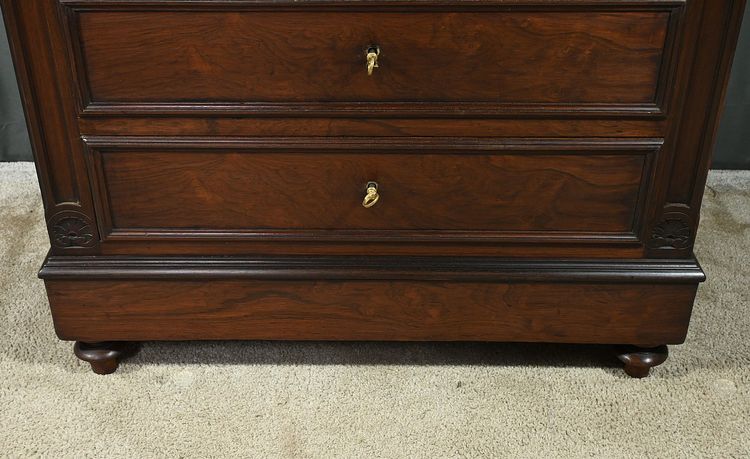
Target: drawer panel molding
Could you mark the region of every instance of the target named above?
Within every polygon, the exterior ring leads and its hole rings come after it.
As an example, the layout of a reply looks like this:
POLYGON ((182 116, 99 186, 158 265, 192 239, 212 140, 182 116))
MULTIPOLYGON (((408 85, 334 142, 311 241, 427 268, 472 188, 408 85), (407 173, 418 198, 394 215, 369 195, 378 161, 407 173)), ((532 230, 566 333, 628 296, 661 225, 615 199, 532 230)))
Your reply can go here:
POLYGON ((665 118, 674 77, 684 1, 588 1, 374 2, 210 1, 122 2, 60 0, 67 25, 69 46, 79 85, 80 112, 84 115, 168 115, 338 117, 614 117, 665 118), (378 47, 378 66, 370 76, 366 69, 367 49, 378 47))
POLYGON ((158 138, 86 137, 87 157, 94 184, 100 228, 105 241, 183 241, 199 239, 331 243, 344 241, 370 243, 380 242, 589 243, 641 245, 641 217, 652 178, 652 166, 662 144, 662 139, 630 139, 356 138, 158 138), (369 210, 361 206, 368 181, 380 182, 383 200, 369 210), (533 185, 534 193, 518 193, 518 181, 533 185))

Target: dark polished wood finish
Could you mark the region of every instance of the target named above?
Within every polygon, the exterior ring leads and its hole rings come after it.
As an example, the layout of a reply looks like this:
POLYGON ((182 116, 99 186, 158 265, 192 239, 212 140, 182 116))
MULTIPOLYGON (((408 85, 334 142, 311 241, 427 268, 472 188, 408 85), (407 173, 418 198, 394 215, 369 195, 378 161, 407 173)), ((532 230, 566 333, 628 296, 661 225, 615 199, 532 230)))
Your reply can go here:
POLYGON ((40 278, 47 280, 98 279, 201 279, 310 280, 318 278, 333 280, 443 280, 531 282, 549 281, 555 283, 577 282, 613 283, 696 284, 705 281, 705 275, 695 259, 683 260, 594 260, 578 259, 556 260, 533 260, 481 257, 420 257, 408 256, 372 257, 333 256, 193 257, 133 257, 82 256, 78 257, 52 256, 47 258, 39 274, 40 278))
POLYGON ((62 339, 79 341, 75 352, 100 373, 114 372, 126 341, 179 339, 466 340, 608 343, 635 346, 618 352, 629 375, 641 378, 666 359, 665 344, 680 344, 685 338, 697 286, 705 278, 692 253, 708 165, 745 0, 1 0, 37 164, 52 249, 40 273, 47 286, 56 331, 62 339), (377 182, 381 200, 369 210, 361 205, 369 181, 377 182), (379 66, 367 76, 366 52, 377 45, 379 66))
POLYGON ((123 112, 175 104, 175 108, 225 103, 229 110, 248 110, 241 104, 250 104, 254 110, 280 112, 307 111, 341 113, 352 110, 341 103, 357 102, 356 114, 384 111, 378 104, 387 103, 391 113, 453 113, 460 111, 502 113, 508 105, 524 104, 569 110, 569 105, 612 110, 656 112, 660 90, 659 77, 667 43, 671 11, 572 11, 558 8, 536 11, 484 11, 457 6, 454 11, 429 11, 420 7, 396 9, 381 6, 359 11, 335 6, 311 10, 303 3, 292 9, 285 5, 235 11, 219 7, 204 12, 176 5, 168 11, 113 11, 106 6, 70 12, 79 70, 87 110, 116 109, 123 112), (378 68, 371 77, 362 71, 363 55, 370 44, 382 49, 378 68))
MULTIPOLYGON (((432 232, 445 241, 451 232, 477 233, 475 237, 490 238, 496 234, 542 231, 575 235, 599 233, 603 236, 631 234, 635 240, 635 219, 640 213, 641 196, 648 191, 649 165, 661 141, 597 141, 589 144, 579 139, 554 142, 471 139, 432 139, 388 140, 356 139, 345 142, 326 139, 297 138, 276 140, 243 139, 178 139, 131 142, 127 139, 88 139, 92 154, 92 168, 103 206, 98 213, 107 217, 112 228, 106 233, 181 230, 186 236, 198 227, 200 232, 274 233, 308 239, 340 238, 348 231, 373 232, 372 238, 395 237, 397 231, 432 232), (369 210, 361 205, 367 182, 377 181, 382 199, 369 210)), ((409 234, 410 243, 421 237, 409 234)))
POLYGON ((218 280, 177 280, 47 281, 47 290, 58 335, 61 339, 182 340, 211 339, 302 340, 355 340, 510 341, 582 343, 659 342, 678 344, 684 341, 696 285, 636 285, 473 282, 364 280, 360 281, 282 281, 218 280))

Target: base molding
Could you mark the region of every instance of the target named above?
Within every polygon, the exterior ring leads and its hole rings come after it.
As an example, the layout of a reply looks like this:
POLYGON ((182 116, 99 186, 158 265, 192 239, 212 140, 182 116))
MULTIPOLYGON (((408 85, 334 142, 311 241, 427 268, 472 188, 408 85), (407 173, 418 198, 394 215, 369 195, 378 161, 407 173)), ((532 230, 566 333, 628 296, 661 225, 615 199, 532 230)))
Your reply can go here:
POLYGON ((434 280, 496 282, 584 282, 696 284, 705 281, 705 274, 696 260, 653 259, 615 260, 600 259, 586 260, 570 259, 546 260, 479 257, 310 256, 222 257, 196 256, 192 257, 81 256, 48 256, 38 276, 44 280, 67 279, 235 279, 284 280, 434 280))
MULTIPOLYGON (((76 353, 100 373, 115 371, 121 350, 105 343, 125 341, 241 340, 410 341, 467 341, 655 345, 681 344, 685 339, 698 283, 705 278, 696 261, 648 260, 564 260, 548 261, 471 258, 305 257, 245 258, 49 257, 40 274, 45 282, 56 332, 61 339, 97 344, 76 346, 76 353)), ((630 375, 645 375, 650 367, 661 363, 659 353, 621 352, 630 375)))

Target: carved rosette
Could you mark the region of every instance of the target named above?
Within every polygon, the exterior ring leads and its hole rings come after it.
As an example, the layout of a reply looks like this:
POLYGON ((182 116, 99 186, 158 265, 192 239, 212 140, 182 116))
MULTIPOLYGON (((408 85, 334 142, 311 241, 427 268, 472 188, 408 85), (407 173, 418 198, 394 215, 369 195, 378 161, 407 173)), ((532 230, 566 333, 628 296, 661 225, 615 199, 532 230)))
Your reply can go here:
POLYGON ((93 247, 96 243, 96 233, 94 224, 88 216, 76 211, 62 211, 50 218, 49 223, 50 234, 52 245, 58 248, 88 248, 93 247))
POLYGON ((669 212, 664 214, 661 220, 653 229, 648 246, 653 249, 675 249, 680 250, 689 249, 692 245, 693 236, 690 221, 690 216, 682 212, 669 212))

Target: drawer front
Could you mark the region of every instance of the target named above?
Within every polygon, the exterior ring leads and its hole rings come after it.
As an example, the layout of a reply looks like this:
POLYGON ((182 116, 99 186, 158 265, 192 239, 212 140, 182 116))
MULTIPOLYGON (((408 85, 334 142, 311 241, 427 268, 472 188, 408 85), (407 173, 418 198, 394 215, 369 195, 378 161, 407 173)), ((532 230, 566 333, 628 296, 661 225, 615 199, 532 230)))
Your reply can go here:
POLYGON ((572 114, 595 111, 645 115, 660 113, 677 14, 676 2, 640 2, 637 8, 624 1, 589 8, 558 1, 532 7, 443 5, 439 8, 427 6, 314 7, 305 3, 252 6, 252 2, 168 2, 156 9, 94 1, 69 2, 72 40, 86 110, 90 112, 239 111, 254 113, 282 112, 294 115, 344 113, 372 116, 382 114, 496 114, 530 111, 558 111, 572 114), (367 52, 372 45, 378 49, 377 66, 368 77, 367 52))
POLYGON ((92 171, 99 191, 99 214, 106 218, 101 232, 110 238, 139 236, 149 238, 227 237, 232 238, 288 238, 314 241, 329 240, 466 240, 541 236, 620 237, 633 239, 650 175, 650 165, 659 141, 543 141, 427 139, 393 140, 348 139, 337 142, 327 139, 226 139, 222 140, 88 139, 92 171), (378 201, 366 209, 367 182, 376 182, 378 201))

